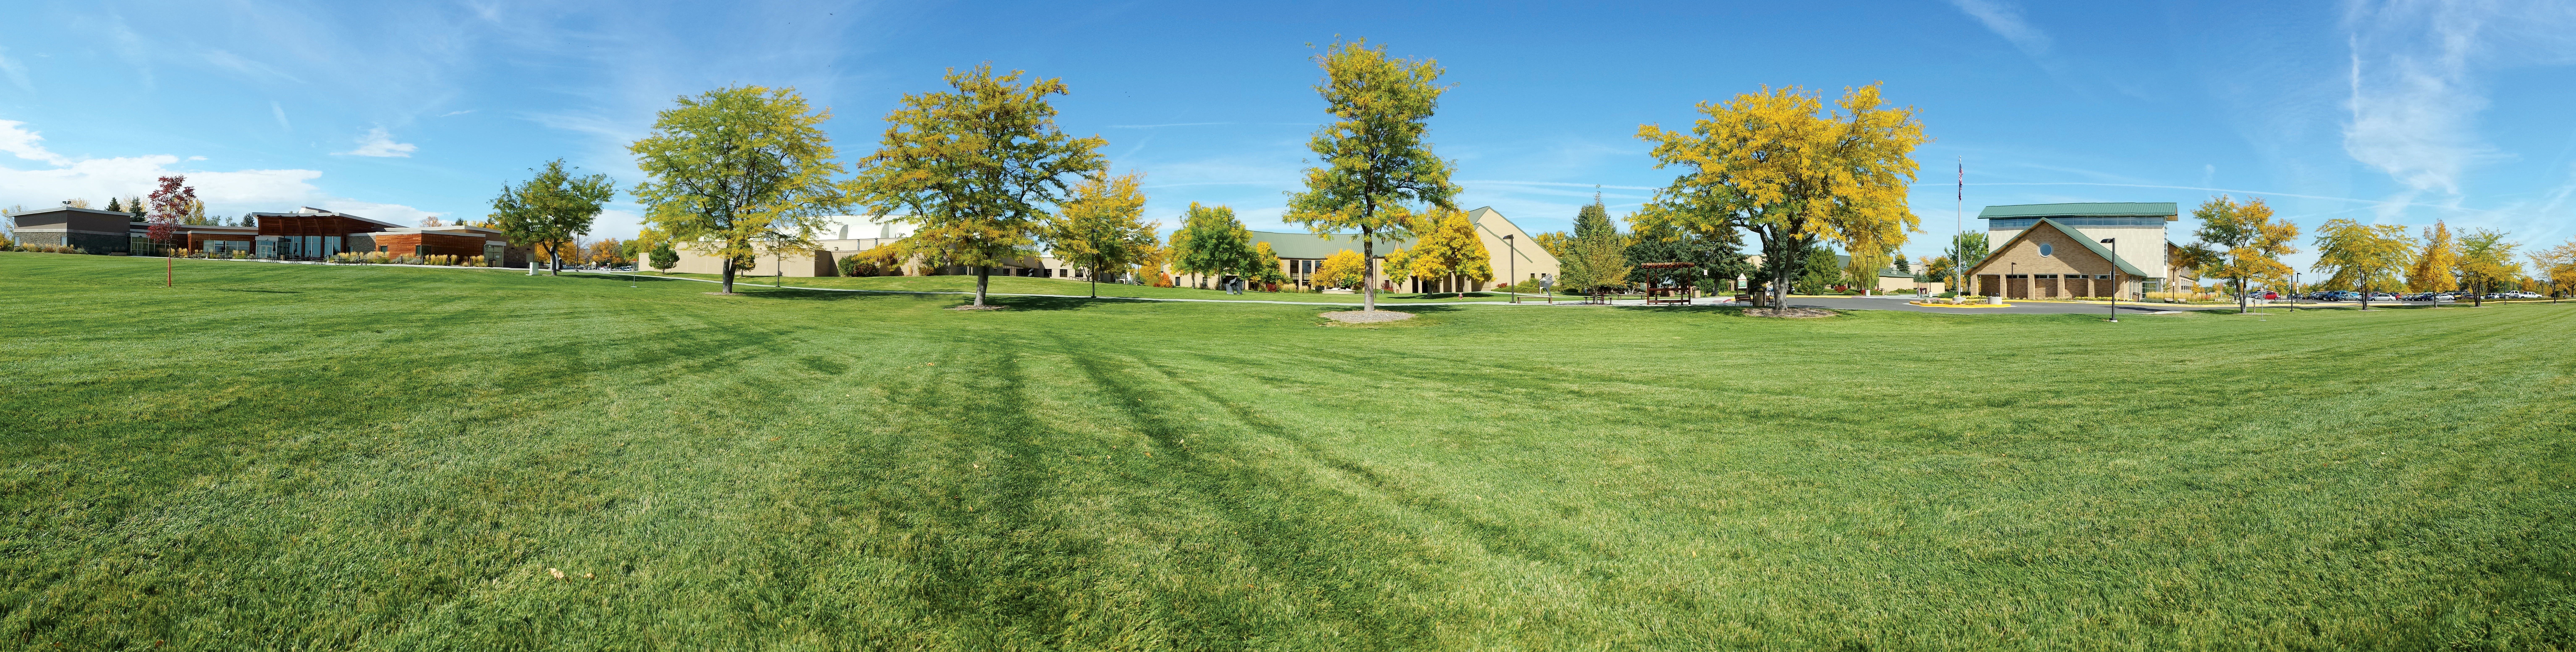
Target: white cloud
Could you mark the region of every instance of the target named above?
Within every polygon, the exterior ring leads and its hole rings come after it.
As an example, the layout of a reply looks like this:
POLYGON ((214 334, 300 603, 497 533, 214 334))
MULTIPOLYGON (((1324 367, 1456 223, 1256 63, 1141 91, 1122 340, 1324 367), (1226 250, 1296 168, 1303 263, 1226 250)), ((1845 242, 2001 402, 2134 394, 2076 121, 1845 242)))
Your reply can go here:
POLYGON ((352 151, 335 153, 342 155, 350 155, 372 157, 408 157, 418 149, 414 144, 395 142, 387 130, 381 127, 372 128, 366 135, 357 139, 359 146, 352 151))
POLYGON ((27 76, 25 68, 22 63, 5 56, 7 49, 0 46, 0 75, 5 75, 11 83, 23 91, 32 93, 34 90, 27 76))
POLYGON ((2483 63, 2565 62, 2576 52, 2559 34, 2576 27, 2576 12, 2552 3, 2399 2, 2353 3, 2347 14, 2349 56, 2347 122, 2343 132, 2346 154, 2387 174, 2410 189, 2391 198, 2390 203, 2412 202, 2424 192, 2461 193, 2461 182, 2473 166, 2511 157, 2477 136, 2474 117, 2490 104, 2478 77, 2483 63))
POLYGON ((0 120, 0 152, 7 152, 21 159, 40 161, 56 166, 70 165, 70 159, 50 152, 37 142, 43 139, 38 133, 22 128, 23 122, 4 120, 0 120))
POLYGON ((76 160, 50 152, 38 143, 43 138, 14 121, 0 121, 0 149, 23 159, 43 162, 50 167, 42 169, 17 169, 0 165, 0 205, 50 206, 64 199, 82 198, 103 206, 107 198, 148 194, 161 176, 184 175, 213 213, 229 215, 252 211, 280 211, 308 205, 334 209, 399 223, 411 223, 422 217, 444 214, 403 205, 365 202, 333 196, 312 183, 324 174, 318 170, 286 169, 211 171, 173 169, 181 157, 163 154, 76 160))
POLYGON ((281 104, 273 100, 272 105, 273 116, 282 129, 292 131, 291 125, 283 109, 281 104))
POLYGON ((209 63, 251 77, 266 80, 283 81, 301 83, 301 79, 278 68, 263 62, 252 60, 221 49, 208 51, 202 58, 209 63))
POLYGON ((1989 29, 2005 39, 2027 55, 2038 56, 2047 52, 2052 44, 2050 37, 2027 22, 2018 7, 1996 0, 1950 0, 1953 6, 1977 19, 1989 29))

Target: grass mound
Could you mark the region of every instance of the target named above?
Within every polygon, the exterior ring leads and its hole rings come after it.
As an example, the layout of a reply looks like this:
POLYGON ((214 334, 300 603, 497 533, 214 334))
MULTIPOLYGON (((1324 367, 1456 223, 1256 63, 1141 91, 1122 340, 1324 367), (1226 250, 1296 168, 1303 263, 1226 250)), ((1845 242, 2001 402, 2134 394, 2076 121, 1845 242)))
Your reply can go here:
POLYGON ((33 649, 626 649, 2131 648, 2567 648, 2576 634, 2576 519, 2568 518, 2576 305, 2099 322, 2097 315, 1945 315, 1861 310, 1828 320, 1743 319, 1719 310, 1543 310, 1431 305, 1408 308, 1439 328, 1317 328, 1312 305, 1150 303, 1011 296, 973 320, 942 312, 963 298, 740 288, 746 297, 708 297, 706 284, 671 280, 178 261, 179 288, 161 289, 162 260, 0 253, 0 293, 10 307, 0 366, 0 645, 33 649))

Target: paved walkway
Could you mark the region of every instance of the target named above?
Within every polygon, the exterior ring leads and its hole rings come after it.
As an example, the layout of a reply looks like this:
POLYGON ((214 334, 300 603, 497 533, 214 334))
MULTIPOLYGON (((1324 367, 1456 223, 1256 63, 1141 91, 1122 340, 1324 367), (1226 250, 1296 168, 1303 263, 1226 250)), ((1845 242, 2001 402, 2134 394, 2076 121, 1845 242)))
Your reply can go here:
MULTIPOLYGON (((1951 314, 2107 314, 2110 308, 2105 305, 2042 303, 2023 303, 2004 308, 1942 308, 1911 305, 1907 296, 1844 297, 1815 297, 1791 296, 1789 306, 1849 310, 1889 310, 1951 314)), ((1381 309, 1414 306, 1488 305, 1521 307, 1600 307, 1562 298, 1550 305, 1541 297, 1524 295, 1524 302, 1516 304, 1507 301, 1379 302, 1381 309)), ((1103 300, 1158 302, 1245 303, 1329 307, 1357 307, 1362 303, 1233 299, 1097 297, 1103 300)), ((838 292, 913 295, 973 295, 964 291, 913 291, 785 286, 785 289, 838 292)), ((2165 310, 2230 309, 2234 306, 2172 306, 2122 303, 2117 310, 2124 315, 2149 314, 2165 310)), ((621 272, 580 271, 586 273, 721 284, 715 280, 621 272)), ((1003 297, 1094 298, 1087 295, 1011 293, 991 292, 987 296, 1003 297)), ((1694 300, 1692 306, 1750 307, 1724 298, 1708 297, 1694 300)), ((1642 299, 1621 299, 1610 302, 1613 307, 1683 307, 1675 304, 1648 305, 1642 299)), ((746 282, 737 278, 737 285, 752 287, 777 287, 746 282)))

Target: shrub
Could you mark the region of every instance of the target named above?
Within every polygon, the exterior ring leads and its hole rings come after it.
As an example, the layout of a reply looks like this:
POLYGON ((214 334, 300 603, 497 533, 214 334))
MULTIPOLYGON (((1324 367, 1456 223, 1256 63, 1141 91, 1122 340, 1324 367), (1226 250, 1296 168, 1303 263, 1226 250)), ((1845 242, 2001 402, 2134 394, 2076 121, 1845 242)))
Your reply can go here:
POLYGON ((879 275, 878 266, 873 262, 859 255, 849 255, 839 259, 836 263, 840 275, 846 277, 856 277, 875 276, 879 275))

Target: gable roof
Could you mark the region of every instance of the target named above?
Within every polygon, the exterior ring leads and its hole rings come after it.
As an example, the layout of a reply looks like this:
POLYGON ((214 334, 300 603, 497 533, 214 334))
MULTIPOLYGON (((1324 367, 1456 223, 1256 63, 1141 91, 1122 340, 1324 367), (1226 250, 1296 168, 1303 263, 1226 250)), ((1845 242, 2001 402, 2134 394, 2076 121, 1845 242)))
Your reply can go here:
MULTIPOLYGON (((2040 218, 2038 224, 2029 229, 2024 229, 2001 245, 1991 248, 1990 252, 2004 251, 2021 242, 2038 230, 2037 225, 2045 225, 2056 230, 2074 240, 2100 258, 2111 261, 2120 272, 2139 277, 2149 277, 2153 276, 2138 269, 2102 246, 2099 242, 2077 230, 2047 218, 2040 218)), ((1986 259, 1970 269, 1968 273, 1974 275, 1982 271, 1997 259, 1990 253, 1986 259)))
POLYGON ((2092 202, 2086 203, 2035 204, 1988 206, 1981 210, 1980 219, 2002 219, 2044 217, 2163 217, 2170 221, 2178 221, 2178 204, 2173 202, 2092 202))

